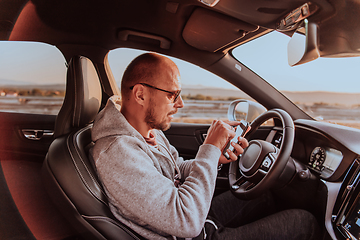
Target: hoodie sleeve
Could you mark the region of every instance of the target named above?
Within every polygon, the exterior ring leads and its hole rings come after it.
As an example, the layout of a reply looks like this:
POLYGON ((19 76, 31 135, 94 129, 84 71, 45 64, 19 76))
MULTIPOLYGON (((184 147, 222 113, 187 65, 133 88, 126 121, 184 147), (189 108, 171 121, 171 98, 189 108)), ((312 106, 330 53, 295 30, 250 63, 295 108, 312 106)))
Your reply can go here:
POLYGON ((100 145, 101 149, 106 149, 98 153, 95 161, 100 176, 109 193, 109 196, 123 216, 134 221, 143 226, 148 226, 152 229, 179 237, 194 237, 199 234, 203 226, 208 213, 215 186, 217 171, 217 163, 221 153, 219 149, 212 145, 202 145, 199 149, 195 161, 191 161, 185 181, 179 188, 175 187, 173 181, 162 175, 156 168, 153 161, 142 144, 138 139, 128 136, 122 136, 116 138, 113 142, 109 143, 107 149, 100 145))
POLYGON ((176 148, 171 145, 170 146, 170 150, 174 158, 175 160, 176 158, 176 163, 180 170, 181 174, 182 181, 183 180, 185 180, 189 175, 191 171, 192 167, 192 162, 196 160, 194 159, 189 160, 185 160, 181 157, 179 157, 179 155, 176 149, 176 148))
POLYGON ((181 157, 180 157, 178 152, 175 147, 171 145, 165 135, 162 131, 157 131, 157 136, 160 137, 162 142, 166 145, 176 162, 176 163, 180 170, 182 180, 184 180, 187 178, 191 171, 192 166, 192 162, 196 160, 195 159, 187 160, 185 160, 181 157))

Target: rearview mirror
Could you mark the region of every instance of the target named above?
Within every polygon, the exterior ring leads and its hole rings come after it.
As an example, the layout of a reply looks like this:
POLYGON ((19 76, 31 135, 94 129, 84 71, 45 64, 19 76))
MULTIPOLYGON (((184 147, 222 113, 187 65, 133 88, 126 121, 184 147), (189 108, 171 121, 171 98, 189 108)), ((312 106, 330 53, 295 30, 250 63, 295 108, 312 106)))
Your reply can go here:
POLYGON ((230 103, 228 111, 228 119, 231 121, 237 121, 244 120, 248 122, 251 122, 257 117, 268 110, 265 107, 258 103, 253 101, 243 99, 239 99, 230 103))
POLYGON ((288 62, 290 66, 300 65, 301 64, 317 59, 320 55, 318 47, 317 31, 318 31, 316 23, 311 23, 305 18, 302 27, 298 28, 293 35, 291 39, 288 44, 288 62))

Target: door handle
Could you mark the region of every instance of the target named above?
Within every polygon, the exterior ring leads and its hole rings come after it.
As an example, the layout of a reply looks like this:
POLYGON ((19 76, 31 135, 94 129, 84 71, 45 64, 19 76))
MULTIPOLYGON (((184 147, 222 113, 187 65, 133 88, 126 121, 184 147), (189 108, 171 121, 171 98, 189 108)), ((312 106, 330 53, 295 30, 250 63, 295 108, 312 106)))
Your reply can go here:
POLYGON ((23 129, 22 132, 25 137, 26 138, 32 140, 39 140, 43 138, 44 137, 52 137, 54 135, 54 131, 52 130, 45 130, 27 129, 23 129))

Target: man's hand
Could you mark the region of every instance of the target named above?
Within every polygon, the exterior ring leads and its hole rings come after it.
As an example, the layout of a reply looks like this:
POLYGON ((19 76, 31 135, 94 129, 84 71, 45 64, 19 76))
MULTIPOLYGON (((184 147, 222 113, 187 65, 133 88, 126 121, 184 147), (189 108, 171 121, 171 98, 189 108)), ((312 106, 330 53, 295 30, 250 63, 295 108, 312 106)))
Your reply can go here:
POLYGON ((245 148, 249 146, 247 139, 242 137, 238 137, 238 139, 239 143, 233 142, 232 145, 234 146, 234 150, 233 151, 227 150, 228 153, 230 158, 228 160, 222 153, 219 159, 219 165, 222 164, 231 163, 229 162, 235 161, 237 160, 239 155, 243 153, 245 148))
MULTIPOLYGON (((207 136, 203 144, 211 144, 219 148, 222 152, 229 140, 236 136, 232 126, 236 126, 241 123, 234 121, 228 121, 214 120, 207 133, 207 136)), ((239 155, 243 153, 248 144, 247 139, 239 137, 239 143, 233 143, 234 151, 227 150, 230 158, 228 160, 222 153, 218 163, 220 164, 228 163, 232 161, 236 161, 239 155)))

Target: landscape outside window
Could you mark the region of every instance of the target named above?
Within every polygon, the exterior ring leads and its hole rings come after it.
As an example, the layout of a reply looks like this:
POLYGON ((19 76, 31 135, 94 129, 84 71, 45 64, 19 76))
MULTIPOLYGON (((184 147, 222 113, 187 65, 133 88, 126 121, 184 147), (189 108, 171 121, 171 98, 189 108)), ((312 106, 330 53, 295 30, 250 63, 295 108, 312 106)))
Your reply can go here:
POLYGON ((313 61, 298 66, 290 67, 287 61, 287 45, 290 38, 281 33, 275 31, 245 44, 241 45, 232 51, 233 56, 268 82, 281 92, 309 115, 318 120, 358 128, 360 128, 360 68, 360 57, 340 58, 319 58, 313 61))
MULTIPOLYGON (((229 105, 234 99, 251 99, 249 96, 221 78, 201 68, 194 65, 178 59, 170 57, 178 66, 181 76, 181 84, 182 90, 181 95, 184 102, 185 103, 184 108, 178 109, 178 113, 174 115, 173 122, 198 123, 210 123, 215 119, 227 120, 227 113, 229 105)), ((128 64, 137 56, 145 52, 144 51, 122 48, 111 51, 108 55, 108 59, 110 67, 119 88, 122 76, 128 64)))
POLYGON ((45 44, 32 42, 18 42, 0 41, 0 111, 5 112, 13 112, 43 114, 57 115, 62 105, 65 94, 66 66, 64 57, 56 47, 45 44))

